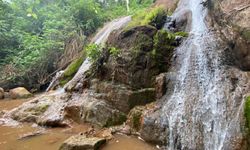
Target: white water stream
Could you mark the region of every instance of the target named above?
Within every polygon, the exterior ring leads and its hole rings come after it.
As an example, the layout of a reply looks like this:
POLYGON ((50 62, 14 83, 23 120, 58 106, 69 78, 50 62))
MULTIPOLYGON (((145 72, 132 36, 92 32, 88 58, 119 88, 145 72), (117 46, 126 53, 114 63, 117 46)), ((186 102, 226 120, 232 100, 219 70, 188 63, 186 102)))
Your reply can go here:
MULTIPOLYGON (((94 43, 98 45, 104 45, 106 42, 108 38, 112 31, 119 29, 120 29, 123 27, 124 27, 130 22, 131 18, 130 16, 125 16, 127 17, 121 17, 123 18, 116 19, 106 24, 102 29, 98 31, 94 38, 92 39, 91 43, 94 43)), ((89 70, 90 67, 92 63, 91 62, 89 59, 90 58, 86 58, 84 62, 82 64, 78 71, 75 75, 72 80, 68 82, 65 86, 65 88, 72 89, 80 80, 84 78, 84 75, 87 70, 89 70)))

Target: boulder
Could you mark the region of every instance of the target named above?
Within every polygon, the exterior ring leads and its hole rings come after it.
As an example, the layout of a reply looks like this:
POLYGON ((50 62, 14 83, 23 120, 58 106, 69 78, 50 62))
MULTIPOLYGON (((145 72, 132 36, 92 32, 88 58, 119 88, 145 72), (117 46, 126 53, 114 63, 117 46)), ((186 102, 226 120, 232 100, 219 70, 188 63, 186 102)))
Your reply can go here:
POLYGON ((168 123, 162 121, 160 117, 160 111, 154 111, 156 112, 151 112, 143 116, 140 133, 142 138, 146 141, 154 144, 163 145, 167 144, 168 141, 167 140, 169 136, 168 123))
POLYGON ((59 149, 60 150, 98 150, 102 145, 106 143, 106 140, 103 138, 99 138, 95 137, 87 138, 86 136, 82 135, 77 135, 73 136, 68 139, 63 143, 59 149))
POLYGON ((128 115, 128 119, 126 123, 131 127, 136 130, 139 131, 137 130, 141 129, 142 123, 142 115, 144 110, 145 112, 145 106, 139 106, 134 108, 133 108, 128 115))
POLYGON ((45 93, 45 94, 39 97, 25 103, 24 103, 18 107, 10 111, 6 114, 5 115, 12 118, 13 119, 22 122, 29 122, 36 123, 42 126, 56 127, 60 126, 58 127, 66 126, 66 125, 63 119, 63 112, 65 104, 68 99, 67 97, 68 95, 67 93, 53 94, 54 93, 49 94, 45 93))
POLYGON ((167 74, 163 73, 161 74, 156 77, 155 86, 156 94, 156 98, 159 99, 165 94, 167 89, 165 88, 167 88, 166 75, 167 74))
POLYGON ((139 131, 141 139, 142 138, 147 142, 160 145, 165 145, 169 141, 167 141, 169 133, 168 126, 168 122, 162 120, 161 118, 161 114, 162 112, 158 110, 160 109, 159 104, 153 103, 151 103, 145 106, 136 107, 132 109, 128 116, 128 119, 126 123, 132 127, 137 131, 139 131))
POLYGON ((0 88, 0 99, 3 99, 4 97, 4 89, 2 88, 0 88))
MULTIPOLYGON (((87 93, 80 96, 72 96, 72 100, 65 106, 64 111, 64 116, 65 118, 69 118, 79 123, 81 123, 88 122, 99 126, 104 127, 115 125, 123 123, 126 119, 126 115, 122 112, 116 109, 112 106, 103 100, 101 99, 97 99, 89 95, 91 93, 89 90, 87 93)), ((92 94, 96 94, 94 93, 92 91, 92 94)))
POLYGON ((11 98, 13 99, 20 98, 27 98, 32 96, 32 95, 28 90, 23 87, 17 87, 19 88, 11 89, 9 93, 11 98))

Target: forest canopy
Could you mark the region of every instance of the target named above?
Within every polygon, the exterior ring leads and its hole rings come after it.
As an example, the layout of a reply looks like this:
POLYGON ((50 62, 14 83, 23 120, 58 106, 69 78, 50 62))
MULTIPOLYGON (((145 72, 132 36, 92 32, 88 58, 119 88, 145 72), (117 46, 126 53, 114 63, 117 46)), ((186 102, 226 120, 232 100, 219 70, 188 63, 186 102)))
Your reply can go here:
POLYGON ((0 84, 8 87, 8 84, 15 86, 24 84, 27 86, 32 85, 39 85, 46 84, 51 74, 57 70, 62 68, 71 61, 73 56, 69 56, 67 51, 74 51, 74 54, 79 54, 84 43, 88 37, 95 33, 98 28, 102 26, 105 22, 118 17, 133 14, 142 9, 146 8, 152 4, 153 0, 133 0, 129 2, 129 11, 125 0, 7 0, 0 0, 0 74, 0 84), (71 48, 67 48, 69 44, 73 45, 75 40, 79 48, 75 50, 71 48))

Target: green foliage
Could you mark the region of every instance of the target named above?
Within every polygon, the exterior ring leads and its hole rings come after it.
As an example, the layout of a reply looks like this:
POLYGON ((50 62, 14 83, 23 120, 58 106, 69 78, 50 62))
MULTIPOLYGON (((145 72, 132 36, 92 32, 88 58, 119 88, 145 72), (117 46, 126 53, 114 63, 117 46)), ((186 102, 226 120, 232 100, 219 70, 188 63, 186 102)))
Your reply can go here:
POLYGON ((245 101, 244 115, 246 120, 246 127, 249 131, 250 129, 250 96, 248 96, 245 101))
POLYGON ((161 70, 164 71, 166 70, 168 66, 166 64, 166 57, 170 59, 170 58, 175 47, 173 46, 172 45, 175 40, 175 36, 174 34, 169 32, 165 30, 159 30, 155 36, 154 37, 154 48, 152 52, 152 54, 156 63, 161 70), (163 64, 165 65, 162 65, 163 64))
POLYGON ((165 22, 166 16, 167 15, 165 10, 163 10, 165 9, 161 7, 157 7, 153 9, 145 16, 145 17, 142 23, 144 24, 148 24, 154 26, 158 29, 159 29, 163 26, 165 22))
POLYGON ((127 27, 128 29, 136 26, 145 25, 150 25, 156 27, 158 29, 159 29, 164 25, 167 14, 163 7, 156 7, 150 10, 147 10, 139 11, 132 17, 132 21, 129 23, 127 27))
POLYGON ((169 32, 165 30, 159 30, 155 36, 154 37, 154 47, 155 49, 159 49, 163 48, 163 49, 167 48, 171 48, 172 47, 171 45, 175 40, 175 34, 169 32))
POLYGON ((179 32, 174 33, 176 37, 177 36, 188 37, 189 34, 186 32, 181 31, 179 32))
POLYGON ((101 55, 102 49, 100 45, 94 44, 88 44, 90 45, 86 46, 85 50, 87 54, 88 58, 90 58, 91 61, 95 62, 101 55))
MULTIPOLYGON (((1 72, 0 83, 3 81, 11 81, 15 83, 33 80, 36 80, 36 84, 44 81, 47 76, 59 68, 59 62, 61 57, 64 53, 65 45, 75 36, 88 36, 94 33, 104 22, 117 17, 134 13, 149 6, 154 0, 150 0, 130 1, 130 10, 128 13, 125 1, 106 0, 102 2, 95 0, 15 0, 11 0, 11 2, 0 0, 0 74, 1 72)), ((99 57, 101 48, 100 50, 98 46, 87 46, 89 57, 94 60, 99 57)), ((76 65, 70 66, 71 71, 67 72, 70 77, 74 73, 81 61, 75 61, 76 65)), ((116 55, 116 50, 111 48, 112 54, 116 55)))
POLYGON ((120 50, 114 47, 110 47, 109 50, 110 54, 113 56, 118 56, 120 52, 120 50))
POLYGON ((114 0, 105 0, 106 3, 102 3, 102 7, 104 8, 102 12, 104 17, 104 19, 108 20, 119 17, 119 16, 128 15, 133 15, 139 11, 144 10, 144 9, 149 7, 154 1, 155 0, 134 0, 130 1, 129 6, 129 11, 127 11, 126 5, 126 1, 123 1, 119 0, 118 2, 114 0))

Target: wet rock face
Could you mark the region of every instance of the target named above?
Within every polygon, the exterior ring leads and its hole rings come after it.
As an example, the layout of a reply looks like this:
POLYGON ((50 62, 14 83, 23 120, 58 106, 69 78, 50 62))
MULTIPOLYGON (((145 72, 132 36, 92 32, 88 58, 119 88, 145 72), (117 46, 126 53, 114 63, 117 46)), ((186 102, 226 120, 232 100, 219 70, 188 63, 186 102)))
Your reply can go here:
POLYGON ((75 135, 77 136, 73 136, 68 139, 63 143, 59 149, 60 150, 98 150, 102 145, 106 143, 106 140, 103 138, 91 137, 93 138, 88 138, 83 135, 75 135))
POLYGON ((228 43, 228 47, 232 49, 232 51, 233 55, 237 62, 233 65, 237 65, 240 68, 244 70, 250 70, 250 1, 248 0, 215 0, 217 1, 213 1, 212 6, 213 6, 210 11, 215 21, 219 25, 218 29, 224 37, 222 38, 227 39, 228 43))
POLYGON ((9 93, 11 98, 13 99, 20 98, 27 98, 32 96, 32 95, 28 90, 23 87, 17 87, 19 88, 11 89, 9 93))

